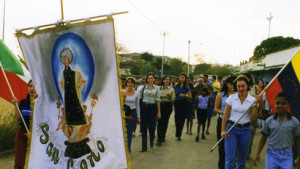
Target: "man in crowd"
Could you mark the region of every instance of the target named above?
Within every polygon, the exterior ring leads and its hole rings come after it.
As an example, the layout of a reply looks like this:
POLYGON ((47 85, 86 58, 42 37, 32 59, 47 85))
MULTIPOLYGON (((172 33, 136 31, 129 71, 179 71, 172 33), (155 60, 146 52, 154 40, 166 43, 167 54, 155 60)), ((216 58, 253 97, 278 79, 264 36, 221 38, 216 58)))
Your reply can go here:
POLYGON ((218 93, 219 90, 220 92, 220 83, 216 80, 216 76, 212 76, 211 82, 213 83, 213 95, 216 99, 216 97, 218 93))
POLYGON ((205 74, 203 78, 204 82, 203 83, 204 85, 213 87, 214 89, 213 83, 209 80, 208 79, 208 75, 205 74))

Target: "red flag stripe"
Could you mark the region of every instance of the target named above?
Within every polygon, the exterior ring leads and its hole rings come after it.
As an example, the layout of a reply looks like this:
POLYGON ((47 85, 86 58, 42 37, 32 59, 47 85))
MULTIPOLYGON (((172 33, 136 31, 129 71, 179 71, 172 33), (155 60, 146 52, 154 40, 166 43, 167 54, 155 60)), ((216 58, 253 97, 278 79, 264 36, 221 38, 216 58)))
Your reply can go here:
MULTIPOLYGON (((20 77, 15 74, 8 72, 6 72, 6 75, 8 79, 11 86, 13 92, 15 96, 18 100, 19 101, 27 96, 28 92, 28 89, 27 82, 23 81, 20 77)), ((0 82, 1 86, 0 91, 0 97, 1 97, 9 102, 11 102, 12 96, 7 83, 4 76, 2 71, 0 69, 0 82)))
POLYGON ((278 93, 283 91, 281 85, 278 80, 278 78, 276 78, 265 91, 267 100, 273 111, 275 114, 276 109, 275 108, 275 98, 278 93))

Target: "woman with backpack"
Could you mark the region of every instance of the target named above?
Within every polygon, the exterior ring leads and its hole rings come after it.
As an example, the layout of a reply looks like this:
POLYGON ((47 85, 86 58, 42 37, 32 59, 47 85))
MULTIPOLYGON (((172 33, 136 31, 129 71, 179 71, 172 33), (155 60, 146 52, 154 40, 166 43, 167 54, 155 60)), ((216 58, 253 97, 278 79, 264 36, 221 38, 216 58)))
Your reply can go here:
POLYGON ((155 78, 153 73, 148 73, 147 77, 146 78, 146 83, 140 92, 141 103, 140 108, 141 123, 142 139, 142 150, 139 152, 143 152, 147 151, 147 129, 149 129, 150 139, 150 147, 152 148, 154 144, 154 140, 156 124, 156 118, 160 119, 161 115, 160 106, 160 94, 159 87, 155 85, 154 84, 154 78, 155 78))

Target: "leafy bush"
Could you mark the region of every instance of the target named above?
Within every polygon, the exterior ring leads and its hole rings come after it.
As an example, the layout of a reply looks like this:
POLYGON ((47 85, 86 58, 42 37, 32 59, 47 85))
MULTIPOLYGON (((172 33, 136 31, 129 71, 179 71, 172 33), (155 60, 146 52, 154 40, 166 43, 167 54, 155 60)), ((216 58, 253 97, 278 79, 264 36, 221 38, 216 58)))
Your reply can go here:
POLYGON ((13 105, 2 99, 0 99, 0 141, 0 151, 4 151, 5 150, 14 148, 15 136, 15 134, 18 128, 18 125, 14 118, 14 109, 13 105))

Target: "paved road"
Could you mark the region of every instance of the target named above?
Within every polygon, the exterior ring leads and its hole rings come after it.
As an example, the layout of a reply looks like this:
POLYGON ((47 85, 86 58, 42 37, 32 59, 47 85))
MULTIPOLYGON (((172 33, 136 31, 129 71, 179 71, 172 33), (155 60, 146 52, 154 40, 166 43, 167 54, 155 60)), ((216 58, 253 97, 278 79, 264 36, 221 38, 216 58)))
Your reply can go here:
MULTIPOLYGON (((181 141, 177 141, 174 135, 175 133, 174 113, 173 111, 170 121, 169 126, 166 137, 166 142, 162 146, 158 147, 154 146, 153 148, 148 147, 148 152, 138 152, 141 148, 141 136, 137 136, 133 137, 131 158, 132 164, 132 169, 218 169, 218 151, 217 147, 211 154, 210 150, 214 145, 217 142, 216 131, 217 116, 213 116, 210 131, 210 135, 207 135, 205 140, 200 140, 200 142, 195 142, 196 127, 197 127, 194 119, 193 135, 189 135, 185 134, 186 128, 184 128, 184 132, 181 141)), ((264 168, 264 163, 265 157, 266 145, 261 155, 261 162, 258 168, 254 166, 252 160, 247 161, 246 167, 249 169, 253 168, 262 169, 264 168)), ((253 147, 252 148, 253 157, 255 153, 257 148, 258 141, 260 137, 260 129, 257 129, 253 147)))
MULTIPOLYGON (((218 157, 218 151, 217 147, 211 154, 210 150, 217 141, 216 134, 216 124, 217 118, 215 115, 212 119, 212 122, 210 130, 210 135, 207 135, 205 140, 200 140, 200 142, 195 142, 196 125, 194 124, 193 129, 193 135, 189 135, 185 134, 186 128, 184 128, 184 132, 181 141, 177 141, 174 135, 175 131, 174 116, 174 111, 170 119, 169 128, 167 132, 166 138, 166 142, 160 147, 155 146, 152 148, 148 147, 148 152, 140 153, 139 151, 141 148, 141 136, 137 136, 133 138, 132 147, 131 159, 132 165, 132 169, 217 169, 218 157)), ((13 154, 5 158, 0 158, 0 168, 7 169, 13 168, 13 154)), ((256 148, 260 135, 260 129, 257 129, 252 150, 253 154, 256 152, 256 148)), ((264 167, 265 152, 266 146, 261 156, 262 157, 260 165, 257 169, 263 169, 264 167)), ((248 169, 255 168, 252 161, 248 161, 246 165, 248 169)), ((194 123, 197 121, 194 119, 194 123)))

